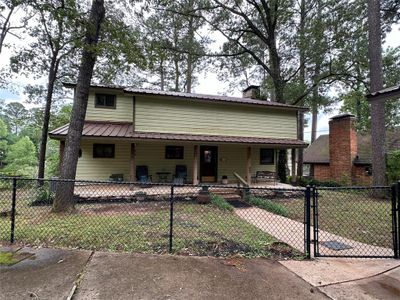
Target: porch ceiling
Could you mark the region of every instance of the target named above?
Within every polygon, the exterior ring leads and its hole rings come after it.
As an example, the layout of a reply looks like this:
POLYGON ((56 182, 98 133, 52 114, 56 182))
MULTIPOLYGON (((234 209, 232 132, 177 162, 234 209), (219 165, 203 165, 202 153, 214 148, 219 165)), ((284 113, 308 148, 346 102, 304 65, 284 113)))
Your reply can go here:
MULTIPOLYGON (((90 121, 85 123, 82 136, 86 138, 119 138, 124 139, 147 140, 185 141, 198 142, 221 143, 244 144, 254 144, 274 146, 284 148, 299 148, 306 147, 309 145, 303 141, 295 139, 277 138, 267 138, 253 137, 233 136, 211 135, 189 134, 166 133, 152 132, 140 132, 134 131, 132 123, 97 122, 90 121)), ((69 124, 67 124, 50 132, 49 137, 56 139, 65 139, 68 132, 69 124)))

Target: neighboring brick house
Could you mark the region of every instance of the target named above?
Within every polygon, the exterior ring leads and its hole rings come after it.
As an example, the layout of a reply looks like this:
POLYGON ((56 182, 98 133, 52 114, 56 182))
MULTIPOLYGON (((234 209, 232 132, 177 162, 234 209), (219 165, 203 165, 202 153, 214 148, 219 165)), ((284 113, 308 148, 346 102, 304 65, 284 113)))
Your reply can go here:
MULTIPOLYGON (((372 184, 371 155, 371 138, 370 134, 365 134, 357 133, 355 127, 355 119, 354 115, 348 114, 343 114, 331 118, 329 125, 329 135, 321 135, 304 151, 304 164, 309 164, 312 176, 316 179, 322 181, 335 181, 347 184, 368 185, 372 184)), ((400 149, 400 130, 396 130, 387 133, 387 153, 396 149, 400 149)))

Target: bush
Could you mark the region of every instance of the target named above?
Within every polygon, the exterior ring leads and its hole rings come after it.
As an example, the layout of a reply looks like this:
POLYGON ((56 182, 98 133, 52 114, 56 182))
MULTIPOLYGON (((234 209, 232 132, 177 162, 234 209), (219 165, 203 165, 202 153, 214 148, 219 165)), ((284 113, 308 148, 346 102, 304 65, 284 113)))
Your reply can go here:
POLYGON ((211 203, 218 207, 219 209, 224 210, 233 211, 233 207, 221 196, 216 194, 210 194, 211 203))
POLYGON ((393 152, 388 155, 387 164, 387 177, 388 175, 389 182, 393 183, 399 180, 400 180, 400 150, 398 150, 393 152))
POLYGON ((267 199, 258 198, 253 196, 249 196, 246 201, 250 204, 266 210, 275 214, 287 217, 288 216, 288 212, 286 207, 280 204, 267 199))
POLYGON ((334 181, 320 181, 313 178, 311 178, 299 177, 298 180, 299 185, 303 187, 306 187, 307 185, 311 186, 330 187, 338 187, 343 186, 339 183, 334 181))
POLYGON ((54 197, 54 193, 50 192, 50 189, 47 187, 39 187, 37 193, 35 197, 31 203, 31 206, 50 205, 53 203, 54 197))

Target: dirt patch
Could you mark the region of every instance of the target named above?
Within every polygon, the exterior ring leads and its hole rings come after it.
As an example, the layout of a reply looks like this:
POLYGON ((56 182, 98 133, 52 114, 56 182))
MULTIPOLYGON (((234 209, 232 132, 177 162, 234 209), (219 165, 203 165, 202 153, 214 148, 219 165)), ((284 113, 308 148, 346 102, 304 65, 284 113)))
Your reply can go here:
POLYGON ((275 242, 270 246, 269 250, 272 254, 273 257, 278 259, 287 258, 298 258, 302 256, 302 254, 298 251, 287 244, 282 242, 275 242))
POLYGON ((253 249, 249 246, 245 244, 229 240, 225 241, 213 241, 195 240, 187 246, 189 247, 183 249, 178 252, 178 254, 183 255, 191 255, 208 256, 212 256, 221 257, 230 256, 241 253, 250 253, 253 249))
POLYGON ((147 205, 135 204, 125 204, 124 205, 118 204, 106 204, 95 207, 85 208, 81 210, 81 213, 87 215, 100 215, 105 216, 124 215, 128 214, 129 215, 145 215, 151 213, 158 212, 167 209, 169 205, 165 204, 147 205))

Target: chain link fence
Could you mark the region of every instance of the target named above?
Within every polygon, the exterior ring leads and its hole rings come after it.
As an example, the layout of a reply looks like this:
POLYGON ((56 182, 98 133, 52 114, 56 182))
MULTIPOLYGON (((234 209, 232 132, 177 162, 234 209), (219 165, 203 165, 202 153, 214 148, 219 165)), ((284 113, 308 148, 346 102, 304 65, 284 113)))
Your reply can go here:
POLYGON ((280 257, 304 257, 304 201, 305 193, 303 188, 277 189, 273 187, 259 188, 240 188, 235 185, 188 185, 87 181, 74 181, 73 212, 53 213, 52 207, 56 189, 61 180, 45 180, 14 178, 2 178, 0 182, 0 239, 26 245, 68 247, 96 250, 127 251, 159 253, 170 252, 186 255, 203 255, 224 256, 238 254, 247 256, 280 257))
POLYGON ((53 203, 57 185, 66 181, 13 178, 0 178, 0 241, 36 246, 68 247, 95 250, 124 251, 156 253, 170 252, 185 255, 200 255, 221 256, 236 255, 286 258, 320 256, 369 257, 398 257, 399 207, 396 189, 388 187, 372 188, 304 188, 298 187, 280 188, 269 186, 252 188, 234 185, 184 185, 124 182, 80 181, 68 181, 74 184, 73 211, 61 213, 53 213, 53 203))

